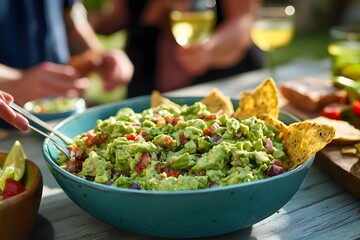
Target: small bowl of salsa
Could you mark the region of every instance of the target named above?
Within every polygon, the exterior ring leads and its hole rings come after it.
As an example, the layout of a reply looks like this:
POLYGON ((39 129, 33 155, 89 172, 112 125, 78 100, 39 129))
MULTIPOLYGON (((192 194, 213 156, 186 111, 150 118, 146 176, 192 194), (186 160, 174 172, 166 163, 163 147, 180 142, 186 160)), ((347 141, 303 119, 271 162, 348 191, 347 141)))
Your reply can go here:
POLYGON ((86 101, 82 98, 75 98, 71 97, 57 96, 59 97, 54 97, 37 99, 27 102, 24 106, 25 109, 32 113, 39 118, 44 121, 49 121, 63 119, 74 114, 82 112, 86 109, 86 101))
POLYGON ((29 239, 34 225, 37 218, 42 196, 43 184, 43 180, 41 172, 35 162, 26 158, 21 161, 24 165, 18 163, 13 163, 13 160, 10 160, 11 164, 6 167, 4 162, 9 161, 8 156, 14 156, 15 161, 19 160, 19 155, 23 155, 24 153, 15 153, 13 151, 19 151, 20 142, 18 142, 15 150, 14 147, 9 151, 0 151, 0 179, 1 183, 0 190, 0 239, 29 239), (8 174, 11 168, 15 169, 13 174, 8 174), (19 175, 19 171, 24 172, 19 175))

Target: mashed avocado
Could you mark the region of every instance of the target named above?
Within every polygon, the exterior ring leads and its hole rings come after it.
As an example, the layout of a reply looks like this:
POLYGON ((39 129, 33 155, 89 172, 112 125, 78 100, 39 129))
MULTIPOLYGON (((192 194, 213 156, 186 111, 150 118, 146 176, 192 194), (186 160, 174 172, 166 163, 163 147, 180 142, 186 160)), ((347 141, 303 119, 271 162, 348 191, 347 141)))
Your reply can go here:
POLYGON ((129 108, 120 109, 116 115, 104 120, 98 120, 94 129, 75 137, 70 160, 60 154, 59 164, 68 171, 82 178, 116 187, 138 189, 167 191, 182 190, 191 190, 230 185, 258 180, 282 173, 287 170, 288 159, 285 155, 279 132, 276 128, 255 117, 239 120, 229 117, 225 114, 215 114, 210 112, 202 102, 197 102, 192 105, 185 105, 175 109, 164 106, 147 109, 140 113, 135 112, 129 108))

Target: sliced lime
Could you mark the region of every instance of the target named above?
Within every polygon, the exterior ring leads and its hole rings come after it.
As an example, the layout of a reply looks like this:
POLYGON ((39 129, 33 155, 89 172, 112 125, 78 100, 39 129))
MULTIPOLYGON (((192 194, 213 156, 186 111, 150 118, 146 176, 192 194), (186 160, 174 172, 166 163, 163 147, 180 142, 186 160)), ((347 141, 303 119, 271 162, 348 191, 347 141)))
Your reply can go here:
POLYGON ((17 181, 20 181, 24 174, 25 170, 26 160, 25 162, 26 156, 22 146, 20 142, 19 141, 15 141, 6 158, 3 167, 3 171, 6 172, 8 167, 13 169, 14 175, 13 179, 17 181))

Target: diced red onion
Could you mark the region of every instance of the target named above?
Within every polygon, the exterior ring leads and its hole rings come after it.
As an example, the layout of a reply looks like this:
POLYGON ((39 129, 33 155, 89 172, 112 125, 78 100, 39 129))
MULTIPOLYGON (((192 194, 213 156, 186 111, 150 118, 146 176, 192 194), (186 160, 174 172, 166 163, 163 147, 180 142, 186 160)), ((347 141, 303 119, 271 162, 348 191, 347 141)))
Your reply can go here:
POLYGON ((213 188, 221 186, 219 184, 215 182, 211 182, 209 185, 209 188, 213 188))
POLYGON ((132 127, 136 127, 142 125, 139 123, 132 123, 131 125, 132 127))
POLYGON ((236 138, 240 138, 242 136, 242 132, 238 132, 234 134, 235 139, 236 138))
POLYGON ((270 177, 278 175, 283 173, 284 171, 284 169, 282 167, 275 164, 272 164, 270 167, 269 171, 268 172, 268 176, 270 177))
POLYGON ((217 129, 221 128, 220 127, 218 123, 213 123, 210 127, 210 130, 214 133, 217 129))
POLYGON ((75 157, 76 156, 76 152, 72 150, 70 152, 70 157, 75 157))
POLYGON ((80 148, 78 148, 78 149, 74 151, 75 150, 71 150, 70 153, 70 157, 72 157, 81 158, 83 153, 83 150, 80 148))
POLYGON ((125 175, 121 170, 115 170, 114 173, 114 175, 118 176, 125 175))
POLYGON ((266 153, 270 154, 273 153, 273 144, 270 138, 267 138, 266 140, 266 144, 265 149, 266 153))
POLYGON ((213 138, 213 142, 219 143, 223 141, 221 140, 223 140, 221 136, 215 136, 217 137, 213 138))
POLYGON ((138 190, 140 189, 140 185, 136 183, 131 183, 129 187, 129 189, 133 189, 138 190))

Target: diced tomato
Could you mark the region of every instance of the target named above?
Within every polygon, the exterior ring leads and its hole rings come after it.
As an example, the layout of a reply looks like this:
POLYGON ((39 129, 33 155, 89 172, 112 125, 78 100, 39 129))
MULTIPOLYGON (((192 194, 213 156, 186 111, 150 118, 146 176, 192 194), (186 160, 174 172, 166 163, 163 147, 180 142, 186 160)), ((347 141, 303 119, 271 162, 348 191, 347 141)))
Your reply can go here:
POLYGON ((87 139, 86 138, 85 143, 86 147, 90 148, 91 147, 96 144, 97 139, 96 138, 96 134, 92 131, 90 131, 85 134, 85 135, 87 139))
POLYGON ((74 161, 75 163, 75 167, 76 173, 80 172, 82 170, 82 166, 83 162, 82 160, 76 160, 74 161))
POLYGON ((151 163, 151 158, 150 153, 146 152, 144 152, 141 157, 139 161, 136 163, 135 167, 135 171, 139 173, 141 173, 143 170, 144 169, 151 163))
POLYGON ((159 163, 155 165, 155 170, 156 170, 158 174, 165 173, 166 173, 167 177, 175 177, 175 178, 179 177, 180 174, 181 176, 181 171, 179 170, 172 170, 168 167, 160 164, 161 163, 159 163))
POLYGON ((76 173, 76 166, 74 161, 70 160, 68 160, 66 166, 66 170, 71 173, 73 174, 76 173))
POLYGON ((189 141, 185 136, 184 133, 181 133, 179 136, 179 142, 183 145, 189 141))
POLYGON ((107 137, 107 133, 106 132, 102 132, 99 137, 96 144, 98 144, 96 145, 103 143, 101 142, 105 142, 104 141, 107 137))
POLYGON ((207 116, 203 119, 206 121, 216 120, 217 119, 217 115, 215 114, 211 114, 213 115, 207 116))
POLYGON ((97 135, 98 131, 89 131, 84 134, 84 137, 86 137, 85 143, 86 147, 90 148, 91 147, 94 145, 96 145, 100 144, 106 139, 107 135, 107 133, 106 132, 102 132, 99 136, 98 133, 97 135))
POLYGON ((166 122, 164 118, 159 118, 161 119, 158 119, 156 123, 157 127, 161 127, 167 124, 166 123, 166 122))
POLYGON ((166 124, 171 123, 172 123, 172 118, 168 116, 165 116, 164 119, 166 124))
POLYGON ((161 174, 163 170, 163 166, 159 163, 158 162, 155 166, 155 169, 158 174, 161 174))
POLYGON ((166 173, 167 177, 173 177, 178 178, 181 173, 180 170, 172 170, 168 168, 165 168, 164 171, 166 173))
POLYGON ((171 139, 173 138, 167 135, 164 135, 163 138, 163 145, 161 145, 165 148, 170 148, 172 145, 174 141, 175 140, 171 139))
POLYGON ((75 159, 77 160, 71 161, 73 160, 68 160, 66 166, 66 170, 71 173, 76 175, 78 173, 82 170, 83 161, 81 160, 75 159))
POLYGON ((359 116, 360 116, 360 101, 356 100, 355 100, 352 105, 352 111, 354 115, 359 116))
POLYGON ((207 128, 203 130, 203 134, 209 136, 213 135, 212 134, 211 130, 208 128, 207 128))
POLYGON ((145 131, 143 131, 139 134, 144 138, 148 137, 147 136, 147 132, 145 131))
POLYGON ((157 119, 156 124, 159 127, 161 127, 165 125, 170 124, 174 126, 180 121, 183 121, 184 120, 183 116, 179 116, 174 118, 172 118, 169 116, 164 116, 166 117, 157 119))
POLYGON ((21 192, 25 191, 25 187, 19 182, 11 178, 7 178, 5 181, 5 185, 3 190, 2 193, 3 199, 6 199, 21 193, 21 192))
POLYGON ((339 108, 335 106, 325 106, 320 113, 320 115, 331 119, 340 120, 341 118, 341 108, 339 108))
POLYGON ((123 136, 126 138, 128 139, 126 140, 135 140, 137 136, 137 134, 135 133, 128 133, 123 136))
POLYGON ((178 124, 178 122, 184 121, 184 120, 183 116, 177 116, 179 117, 175 117, 172 121, 172 125, 174 126, 178 124))
POLYGON ((166 148, 171 148, 174 142, 174 140, 171 136, 167 135, 163 135, 162 137, 157 140, 157 142, 155 142, 155 144, 161 147, 166 148))

